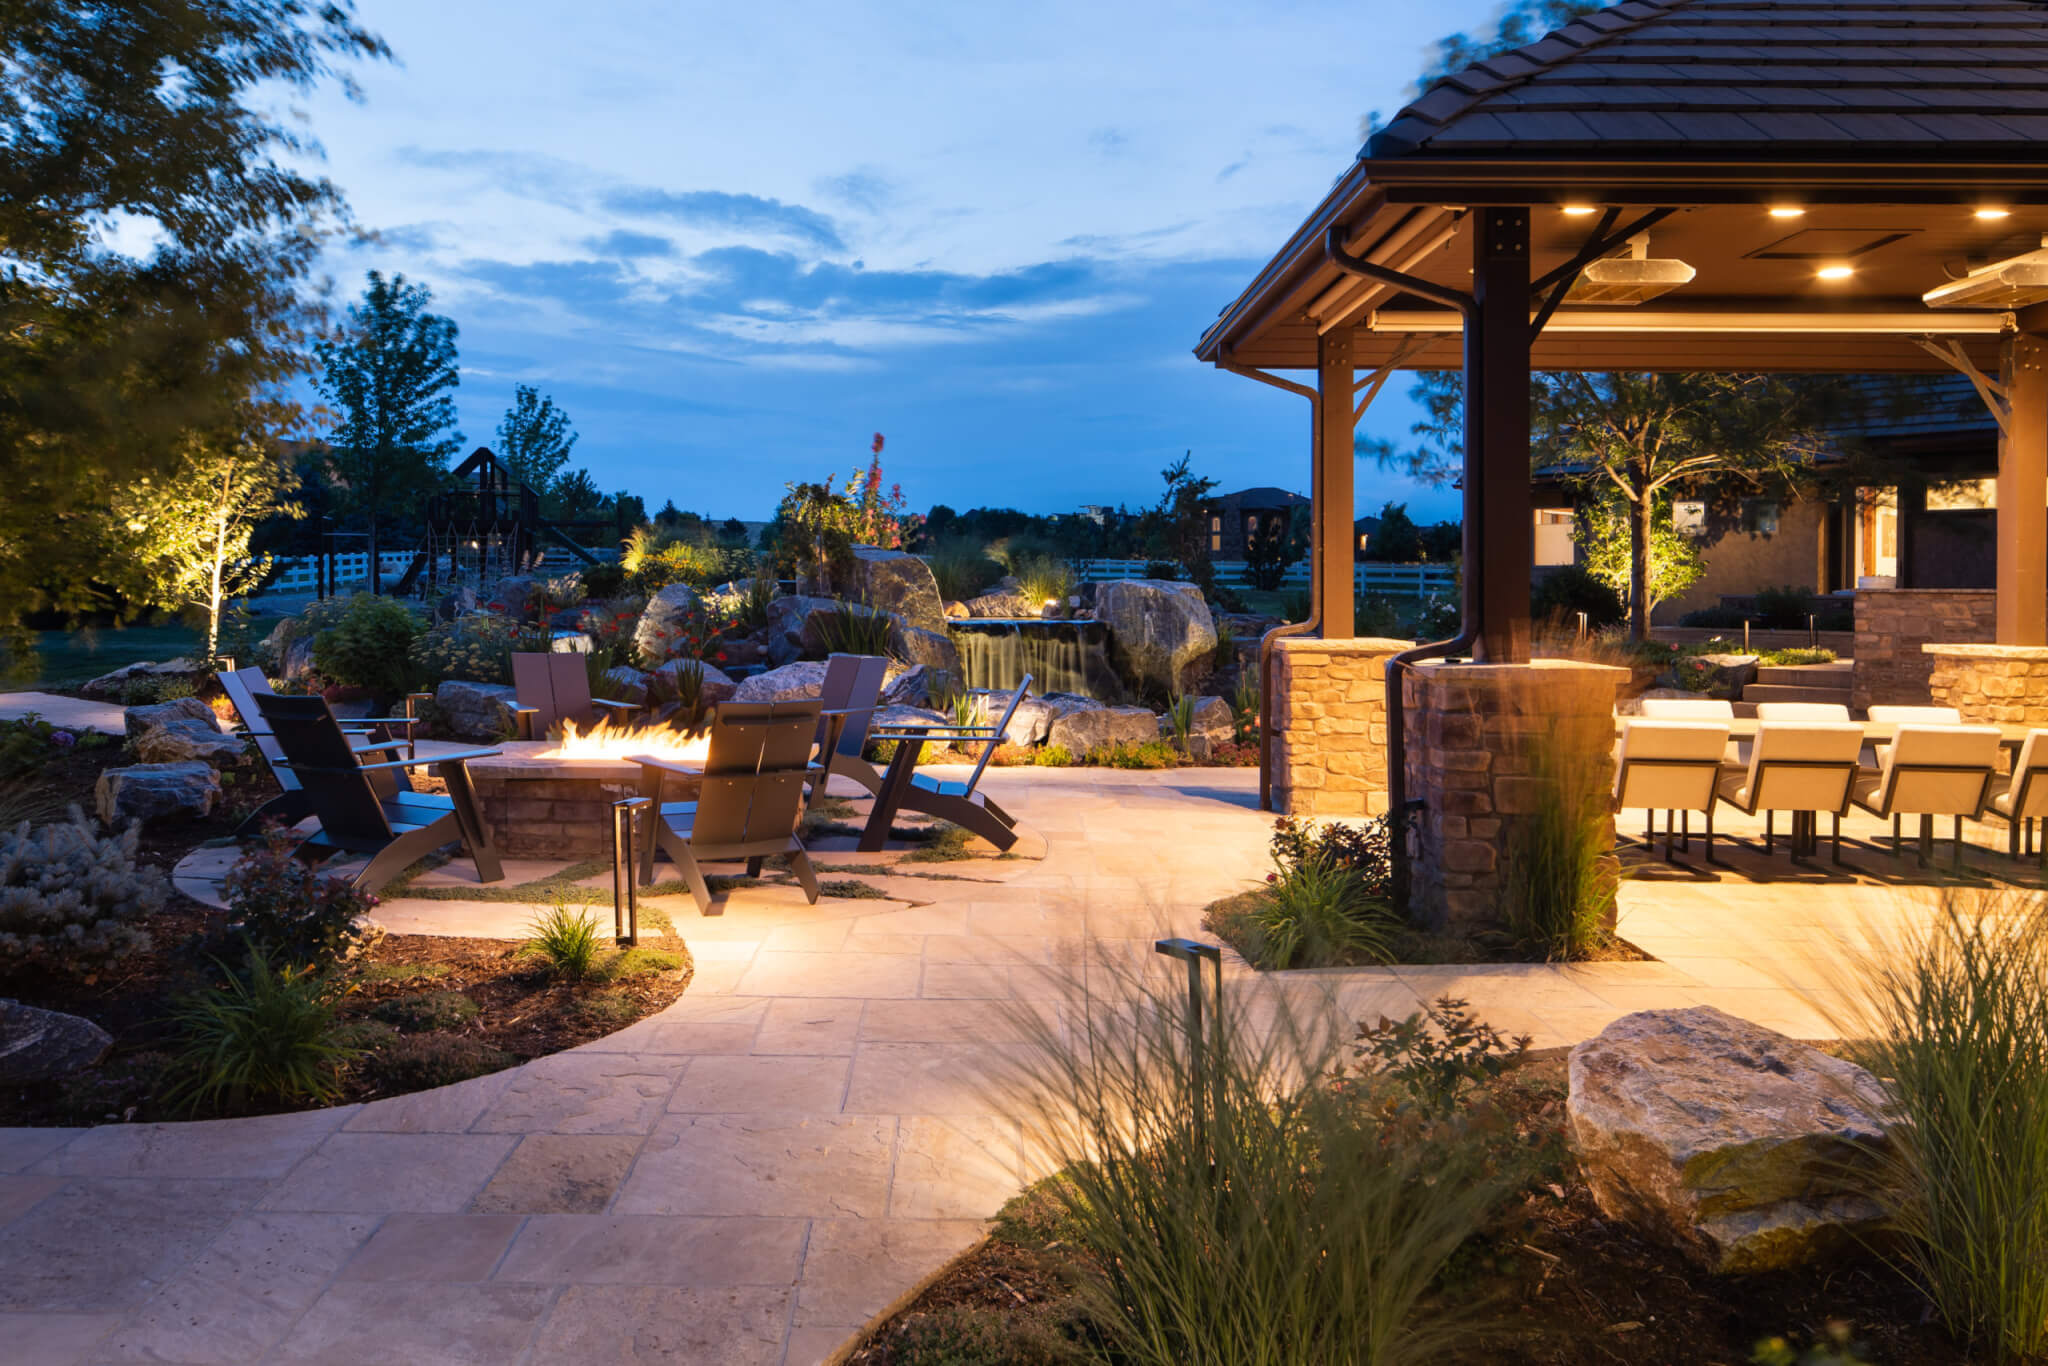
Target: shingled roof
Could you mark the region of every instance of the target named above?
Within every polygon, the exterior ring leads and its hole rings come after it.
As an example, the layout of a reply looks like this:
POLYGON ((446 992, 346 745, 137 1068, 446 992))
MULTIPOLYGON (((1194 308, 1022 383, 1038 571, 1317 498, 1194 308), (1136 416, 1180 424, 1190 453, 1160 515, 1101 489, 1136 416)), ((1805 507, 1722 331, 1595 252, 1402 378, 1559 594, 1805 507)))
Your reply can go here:
POLYGON ((1486 59, 1436 83, 1368 142, 1368 160, 1491 156, 1600 158, 1655 150, 1660 157, 1705 159, 1767 152, 1776 160, 1795 150, 1847 161, 1933 154, 1948 160, 2033 158, 2048 135, 2048 5, 2008 0, 1632 0, 1583 18, 1524 48, 1486 59))

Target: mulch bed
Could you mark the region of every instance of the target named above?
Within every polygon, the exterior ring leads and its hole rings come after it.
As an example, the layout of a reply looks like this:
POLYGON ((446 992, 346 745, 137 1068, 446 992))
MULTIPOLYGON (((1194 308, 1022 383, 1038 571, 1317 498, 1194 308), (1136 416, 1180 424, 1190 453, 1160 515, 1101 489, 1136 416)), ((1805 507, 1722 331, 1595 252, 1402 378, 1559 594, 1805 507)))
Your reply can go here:
MULTIPOLYGON (((1797 1352, 1829 1341, 1832 1326, 1842 1325, 1858 1350, 1856 1358, 1817 1357, 1816 1361, 1860 1360, 1878 1366, 1950 1366, 1973 1360, 1933 1322, 1924 1297, 1904 1278, 1877 1260, 1738 1277, 1714 1277, 1601 1215, 1567 1155, 1555 1182, 1525 1198, 1455 1259, 1440 1291, 1442 1307, 1455 1317, 1484 1320, 1492 1330, 1486 1344, 1442 1360, 1497 1366, 1746 1366, 1767 1339, 1782 1338, 1797 1352)), ((958 1261, 851 1355, 850 1366, 902 1366, 924 1360, 934 1322, 951 1323, 951 1341, 1040 1343, 1059 1338, 1076 1361, 1116 1362, 1115 1353, 1099 1347, 1074 1288, 1087 1269, 1086 1253, 1039 1233, 1051 1220, 1033 1218, 1028 1194, 1007 1210, 996 1235, 958 1261)), ((1542 1115, 1562 1139, 1565 1049, 1536 1054, 1520 1071, 1524 1090, 1544 1098, 1542 1115)), ((992 1366, 1014 1359, 1000 1352, 946 1355, 951 1366, 992 1366)))

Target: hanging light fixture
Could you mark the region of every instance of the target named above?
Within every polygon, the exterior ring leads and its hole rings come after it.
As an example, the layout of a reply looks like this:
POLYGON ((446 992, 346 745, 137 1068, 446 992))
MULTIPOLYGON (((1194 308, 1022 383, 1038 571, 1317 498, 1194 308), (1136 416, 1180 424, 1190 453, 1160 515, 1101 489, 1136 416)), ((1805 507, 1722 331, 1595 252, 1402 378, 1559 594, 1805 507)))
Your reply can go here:
POLYGON ((1648 233, 1630 238, 1628 255, 1604 258, 1588 263, 1565 297, 1567 303, 1639 305, 1693 281, 1697 270, 1683 260, 1650 258, 1648 233))

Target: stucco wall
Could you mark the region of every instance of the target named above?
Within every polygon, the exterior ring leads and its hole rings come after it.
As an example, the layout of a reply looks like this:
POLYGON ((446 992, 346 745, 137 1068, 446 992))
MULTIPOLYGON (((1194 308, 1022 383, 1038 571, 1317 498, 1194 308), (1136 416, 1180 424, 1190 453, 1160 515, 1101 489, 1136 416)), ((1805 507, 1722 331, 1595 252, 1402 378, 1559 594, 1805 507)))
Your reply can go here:
POLYGON ((1819 588, 1822 579, 1821 548, 1827 505, 1814 502, 1787 502, 1781 506, 1777 532, 1767 536, 1735 530, 1699 546, 1707 571, 1685 594, 1658 605, 1653 617, 1658 624, 1675 624, 1686 611, 1718 605, 1721 595, 1748 595, 1763 587, 1800 586, 1819 588))

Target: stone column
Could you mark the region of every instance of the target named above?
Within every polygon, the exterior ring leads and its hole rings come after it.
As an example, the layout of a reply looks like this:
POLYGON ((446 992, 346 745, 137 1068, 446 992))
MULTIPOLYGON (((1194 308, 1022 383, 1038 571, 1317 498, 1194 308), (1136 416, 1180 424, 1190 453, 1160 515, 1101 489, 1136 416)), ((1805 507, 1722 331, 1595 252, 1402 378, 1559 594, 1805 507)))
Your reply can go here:
POLYGON ((1410 668, 1404 680, 1407 799, 1421 803, 1412 869, 1412 913, 1436 929, 1498 926, 1506 914, 1510 849, 1520 826, 1552 800, 1554 780, 1585 785, 1604 828, 1604 847, 1612 848, 1614 825, 1605 803, 1614 779, 1613 710, 1618 686, 1629 677, 1626 669, 1564 660, 1539 660, 1520 665, 1427 663, 1410 668))
POLYGON ((1932 704, 1955 707, 1967 723, 2016 723, 2048 729, 2048 646, 2019 646, 2000 644, 1940 643, 1921 646, 1932 664, 1928 688, 1932 704))
POLYGON ((1274 642, 1270 707, 1273 810, 1286 814, 1321 817, 1356 817, 1381 814, 1387 810, 1386 709, 1385 661, 1412 642, 1377 638, 1328 639, 1293 637, 1274 642))

